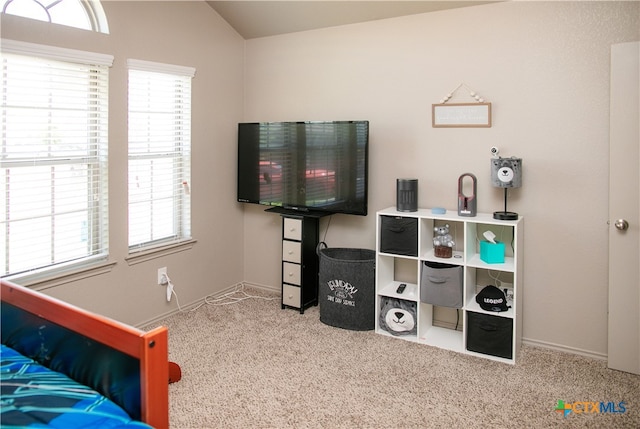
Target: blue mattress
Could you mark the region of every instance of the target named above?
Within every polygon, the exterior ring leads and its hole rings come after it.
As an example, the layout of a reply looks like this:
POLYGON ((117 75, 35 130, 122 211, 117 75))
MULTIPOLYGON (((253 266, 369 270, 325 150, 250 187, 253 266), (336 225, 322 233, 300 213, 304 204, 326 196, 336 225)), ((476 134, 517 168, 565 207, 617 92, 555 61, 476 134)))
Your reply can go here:
POLYGON ((150 428, 150 426, 134 420, 121 408, 113 402, 90 388, 78 383, 61 373, 53 371, 24 356, 7 346, 3 345, 0 351, 1 392, 0 401, 1 409, 0 420, 2 428, 132 428, 150 428))

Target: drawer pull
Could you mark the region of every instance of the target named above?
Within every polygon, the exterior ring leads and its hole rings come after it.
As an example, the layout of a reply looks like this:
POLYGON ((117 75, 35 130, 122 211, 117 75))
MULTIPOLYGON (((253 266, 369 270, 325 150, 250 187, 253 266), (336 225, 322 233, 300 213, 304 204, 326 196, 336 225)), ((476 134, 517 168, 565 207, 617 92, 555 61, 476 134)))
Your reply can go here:
POLYGON ((290 250, 288 252, 289 255, 292 255, 294 252, 290 250))
POLYGON ((290 272, 289 275, 289 277, 292 277, 294 275, 293 272, 290 272))

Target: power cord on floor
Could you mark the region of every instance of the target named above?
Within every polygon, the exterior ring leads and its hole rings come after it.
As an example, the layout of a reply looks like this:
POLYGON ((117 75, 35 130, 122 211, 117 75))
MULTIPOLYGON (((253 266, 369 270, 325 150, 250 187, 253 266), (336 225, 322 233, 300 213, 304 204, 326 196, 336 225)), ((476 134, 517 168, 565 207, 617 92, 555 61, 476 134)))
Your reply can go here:
POLYGON ((218 296, 209 295, 204 298, 203 302, 192 308, 188 311, 195 311, 205 305, 210 305, 221 306, 235 304, 250 299, 260 299, 270 301, 280 299, 277 297, 268 297, 250 294, 245 291, 245 284, 241 282, 236 284, 232 290, 222 295, 218 296))
MULTIPOLYGON (((209 295, 204 298, 202 302, 192 307, 183 309, 180 305, 177 293, 176 293, 172 283, 171 284, 172 287, 171 292, 176 297, 176 301, 178 305, 178 313, 194 312, 205 305, 209 305, 220 306, 238 303, 250 299, 259 299, 268 301, 279 300, 280 296, 262 296, 249 294, 245 290, 245 283, 241 282, 234 285, 232 290, 219 296, 209 295)), ((158 325, 149 324, 145 327, 140 329, 150 329, 158 325)), ((165 274, 167 283, 172 281, 165 274)))
MULTIPOLYGON (((267 297, 256 295, 252 295, 246 292, 244 283, 242 282, 233 285, 233 290, 219 296, 207 295, 202 302, 195 306, 188 309, 189 312, 195 311, 205 305, 213 305, 220 306, 238 303, 248 299, 261 299, 269 301, 277 299, 279 297, 267 297)), ((175 296, 179 312, 188 311, 182 308, 179 301, 178 295, 170 278, 167 274, 163 274, 163 276, 161 284, 167 286, 167 301, 170 301, 171 296, 175 296)))

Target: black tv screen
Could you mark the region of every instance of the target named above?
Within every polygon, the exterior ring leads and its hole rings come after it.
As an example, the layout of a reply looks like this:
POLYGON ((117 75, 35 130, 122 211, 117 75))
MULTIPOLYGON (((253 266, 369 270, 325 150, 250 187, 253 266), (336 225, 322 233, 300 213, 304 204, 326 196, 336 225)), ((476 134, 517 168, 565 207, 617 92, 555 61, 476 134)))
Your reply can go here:
POLYGON ((237 198, 239 202, 253 203, 300 211, 318 211, 366 216, 367 212, 368 146, 369 121, 331 121, 327 122, 276 122, 242 123, 238 124, 238 165, 237 198))

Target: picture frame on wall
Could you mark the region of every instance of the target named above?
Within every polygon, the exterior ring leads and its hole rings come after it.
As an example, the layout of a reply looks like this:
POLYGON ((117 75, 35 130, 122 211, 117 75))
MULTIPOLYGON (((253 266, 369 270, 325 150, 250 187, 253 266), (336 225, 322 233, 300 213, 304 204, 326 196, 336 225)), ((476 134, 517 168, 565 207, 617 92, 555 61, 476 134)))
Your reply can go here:
POLYGON ((471 127, 484 128, 488 128, 492 126, 492 114, 491 103, 454 103, 450 104, 432 104, 432 127, 437 128, 467 128, 471 127))

